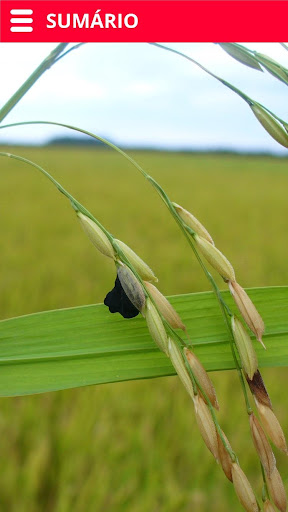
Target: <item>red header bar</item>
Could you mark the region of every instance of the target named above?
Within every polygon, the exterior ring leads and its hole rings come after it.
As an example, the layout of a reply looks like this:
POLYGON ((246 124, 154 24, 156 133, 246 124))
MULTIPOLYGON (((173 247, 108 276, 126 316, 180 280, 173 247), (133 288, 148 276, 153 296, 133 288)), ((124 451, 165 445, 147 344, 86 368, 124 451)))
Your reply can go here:
POLYGON ((31 0, 0 0, 0 42, 155 42, 227 42, 238 41, 261 42, 275 42, 287 40, 288 1, 278 0, 233 0, 201 0, 196 1, 178 0, 125 0, 102 1, 88 0, 31 0))

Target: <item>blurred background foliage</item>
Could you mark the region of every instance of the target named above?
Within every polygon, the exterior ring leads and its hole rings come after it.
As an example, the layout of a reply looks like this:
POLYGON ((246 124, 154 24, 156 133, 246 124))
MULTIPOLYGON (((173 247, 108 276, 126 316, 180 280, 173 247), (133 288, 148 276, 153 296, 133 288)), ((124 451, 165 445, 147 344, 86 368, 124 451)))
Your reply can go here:
MULTIPOLYGON (((1 399, 0 416, 0 447, 1 453, 0 510, 14 512, 84 512, 107 510, 119 512, 207 512, 227 512, 240 507, 232 487, 203 444, 194 420, 192 405, 177 377, 108 385, 20 398, 1 399)), ((288 172, 286 158, 256 156, 150 152, 135 152, 132 156, 163 186, 169 197, 196 215, 211 233, 217 245, 234 265, 240 285, 247 287, 287 284, 287 237, 288 226, 287 203, 288 172)), ((38 311, 101 302, 114 283, 115 271, 112 263, 97 252, 82 231, 68 202, 36 171, 17 162, 2 159, 0 173, 2 195, 0 204, 1 228, 1 250, 0 319, 38 311)), ((159 289, 167 295, 208 290, 209 286, 177 226, 149 184, 116 153, 90 148, 16 148, 7 150, 36 161, 50 172, 116 236, 126 242, 152 267, 159 279, 159 289)), ((221 406, 220 418, 223 427, 239 457, 240 463, 261 496, 260 468, 252 444, 241 391, 234 371, 212 374, 221 406)), ((287 369, 264 369, 263 374, 278 417, 285 432, 288 426, 286 401, 287 369)), ((288 479, 285 456, 279 455, 278 466, 287 487, 288 479)))

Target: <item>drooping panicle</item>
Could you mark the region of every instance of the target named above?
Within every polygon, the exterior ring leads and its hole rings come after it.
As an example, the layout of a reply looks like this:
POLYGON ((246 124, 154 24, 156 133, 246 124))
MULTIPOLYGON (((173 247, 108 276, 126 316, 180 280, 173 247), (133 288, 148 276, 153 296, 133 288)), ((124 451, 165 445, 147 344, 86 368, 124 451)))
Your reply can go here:
POLYGON ((210 264, 224 279, 229 280, 235 281, 235 273, 233 268, 231 264, 225 256, 213 245, 204 238, 196 234, 194 237, 195 242, 197 247, 206 259, 210 264))
POLYGON ((169 302, 153 284, 146 281, 144 281, 146 287, 148 291, 151 295, 155 302, 160 312, 170 325, 175 329, 180 328, 178 329, 186 330, 185 326, 181 320, 180 316, 178 314, 169 302))
POLYGON ((229 281, 229 288, 232 296, 244 320, 248 326, 255 335, 258 341, 266 348, 262 340, 262 338, 265 328, 262 318, 258 312, 255 306, 243 288, 235 281, 229 281))
POLYGON ((150 282, 158 282, 158 280, 151 269, 133 250, 123 242, 119 240, 115 239, 115 241, 122 251, 128 260, 142 279, 150 282))
POLYGON ((198 219, 188 211, 176 203, 172 203, 181 219, 185 222, 185 224, 193 230, 197 234, 205 239, 213 245, 214 245, 213 239, 204 226, 200 223, 198 219))
POLYGON ((217 409, 219 409, 219 405, 217 399, 216 392, 211 380, 202 364, 193 352, 185 347, 184 352, 187 360, 191 368, 194 375, 197 380, 213 406, 217 409))
POLYGON ((98 250, 104 255, 114 259, 115 257, 114 251, 111 243, 106 235, 96 223, 87 216, 83 214, 79 211, 77 211, 77 216, 80 222, 83 229, 91 241, 98 250))
POLYGON ((252 380, 254 375, 257 370, 258 364, 257 358, 251 339, 248 333, 240 321, 237 317, 233 316, 231 320, 231 324, 234 338, 239 354, 241 361, 243 369, 250 379, 252 380))

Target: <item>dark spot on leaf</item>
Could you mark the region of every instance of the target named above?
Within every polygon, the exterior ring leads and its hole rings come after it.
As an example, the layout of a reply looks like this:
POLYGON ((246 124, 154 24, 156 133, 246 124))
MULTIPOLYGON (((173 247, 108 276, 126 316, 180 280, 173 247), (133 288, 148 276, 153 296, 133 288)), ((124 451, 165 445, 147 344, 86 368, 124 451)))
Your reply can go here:
POLYGON ((114 288, 107 294, 104 300, 104 305, 108 306, 110 313, 119 313, 125 318, 131 318, 136 317, 139 313, 138 309, 133 305, 127 296, 121 284, 119 279, 117 275, 115 282, 114 288))

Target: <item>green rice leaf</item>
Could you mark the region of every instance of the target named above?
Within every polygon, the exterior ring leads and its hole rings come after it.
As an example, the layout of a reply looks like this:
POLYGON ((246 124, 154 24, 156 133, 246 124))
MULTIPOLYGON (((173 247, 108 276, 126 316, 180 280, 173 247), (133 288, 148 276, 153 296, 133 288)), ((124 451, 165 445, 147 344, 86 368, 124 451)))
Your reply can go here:
MULTIPOLYGON (((174 371, 168 358, 160 352, 149 335, 145 320, 139 316, 131 320, 124 319, 118 314, 112 315, 103 304, 99 304, 38 313, 0 321, 0 396, 10 396, 31 394, 103 383, 174 375, 174 371)), ((222 370, 235 368, 230 351, 227 332, 215 297, 212 292, 173 296, 169 299, 185 323, 195 351, 207 370, 222 370)), ((267 327, 264 340, 266 352, 253 337, 253 341, 258 357, 260 366, 288 366, 288 287, 253 288, 247 291, 263 318, 267 327)), ((223 292, 225 299, 234 312, 235 307, 228 292, 223 292)))

